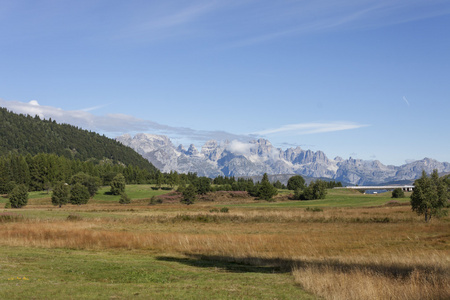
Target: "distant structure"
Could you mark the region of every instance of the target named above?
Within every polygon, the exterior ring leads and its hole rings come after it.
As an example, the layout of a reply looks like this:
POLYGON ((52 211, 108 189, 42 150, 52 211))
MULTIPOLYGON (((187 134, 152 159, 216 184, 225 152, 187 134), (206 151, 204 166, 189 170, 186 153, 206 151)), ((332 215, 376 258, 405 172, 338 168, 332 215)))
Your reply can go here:
POLYGON ((393 185, 389 186, 352 186, 342 187, 347 189, 362 190, 393 190, 399 188, 400 188, 405 192, 412 192, 414 189, 414 185, 408 185, 396 186, 393 185))

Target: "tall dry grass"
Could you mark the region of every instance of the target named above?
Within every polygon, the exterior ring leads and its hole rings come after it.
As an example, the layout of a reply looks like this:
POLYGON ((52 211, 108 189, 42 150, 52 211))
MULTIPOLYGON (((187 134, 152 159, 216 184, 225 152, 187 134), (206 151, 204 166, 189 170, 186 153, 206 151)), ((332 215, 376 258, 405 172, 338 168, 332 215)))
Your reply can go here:
POLYGON ((29 219, 0 224, 0 245, 34 247, 84 249, 102 250, 107 249, 125 249, 148 250, 163 254, 180 253, 204 259, 220 260, 268 266, 287 271, 292 271, 295 281, 305 289, 325 299, 450 299, 449 273, 450 267, 449 244, 450 230, 446 221, 425 224, 404 208, 350 209, 338 209, 321 212, 308 212, 304 210, 242 210, 227 214, 208 213, 206 207, 198 211, 174 210, 169 213, 132 211, 124 218, 103 217, 95 218, 72 217, 67 220, 29 219))

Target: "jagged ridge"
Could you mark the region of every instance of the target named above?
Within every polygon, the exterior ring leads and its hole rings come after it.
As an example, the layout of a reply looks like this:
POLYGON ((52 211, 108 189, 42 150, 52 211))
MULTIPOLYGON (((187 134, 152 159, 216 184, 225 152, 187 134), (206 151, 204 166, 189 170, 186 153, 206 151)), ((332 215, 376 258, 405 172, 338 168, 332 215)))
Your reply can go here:
POLYGON ((124 135, 116 139, 122 143, 134 149, 163 172, 177 171, 182 173, 195 172, 201 176, 215 177, 219 175, 228 176, 256 176, 264 173, 273 174, 298 174, 309 177, 321 177, 354 184, 378 184, 389 181, 408 180, 413 180, 421 176, 422 169, 429 173, 435 168, 440 172, 450 172, 450 164, 446 162, 442 163, 429 158, 400 166, 384 165, 377 160, 371 161, 350 158, 346 160, 339 157, 330 160, 322 151, 303 150, 299 147, 284 150, 274 147, 268 140, 260 139, 245 143, 237 141, 228 141, 220 142, 212 140, 205 143, 199 152, 193 144, 187 150, 182 146, 175 147, 167 136, 140 133, 134 136, 124 135))

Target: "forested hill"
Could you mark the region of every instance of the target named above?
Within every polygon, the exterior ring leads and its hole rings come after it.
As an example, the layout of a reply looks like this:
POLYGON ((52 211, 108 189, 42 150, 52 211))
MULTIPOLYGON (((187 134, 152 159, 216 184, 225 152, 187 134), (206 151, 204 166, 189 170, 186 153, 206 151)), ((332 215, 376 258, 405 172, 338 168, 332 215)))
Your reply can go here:
POLYGON ((35 155, 39 153, 49 153, 83 161, 90 160, 99 161, 105 159, 110 159, 115 163, 121 163, 127 165, 133 165, 153 173, 158 171, 153 165, 132 149, 114 140, 90 131, 84 130, 68 124, 59 124, 51 120, 42 120, 38 117, 19 115, 0 107, 0 156, 13 152, 21 154, 28 154, 35 155))

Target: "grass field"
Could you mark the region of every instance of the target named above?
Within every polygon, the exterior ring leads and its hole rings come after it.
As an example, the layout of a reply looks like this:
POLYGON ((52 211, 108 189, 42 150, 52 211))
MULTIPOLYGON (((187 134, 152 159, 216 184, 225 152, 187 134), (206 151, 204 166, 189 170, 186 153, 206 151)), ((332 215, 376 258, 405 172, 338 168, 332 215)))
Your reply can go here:
POLYGON ((133 199, 130 205, 119 205, 117 197, 108 195, 107 188, 102 189, 87 205, 52 207, 48 193, 31 193, 28 206, 21 209, 5 209, 0 215, 0 299, 110 299, 149 298, 188 299, 192 298, 213 299, 444 299, 450 298, 450 218, 433 219, 429 224, 412 212, 407 197, 391 204, 390 194, 364 195, 356 191, 330 190, 326 199, 314 201, 291 201, 284 195, 275 202, 263 202, 243 195, 224 192, 207 196, 193 205, 182 205, 175 201, 168 201, 158 205, 148 205, 150 198, 169 191, 154 191, 147 185, 127 186, 127 194, 133 199), (228 207, 228 213, 220 212, 221 207, 228 207))

